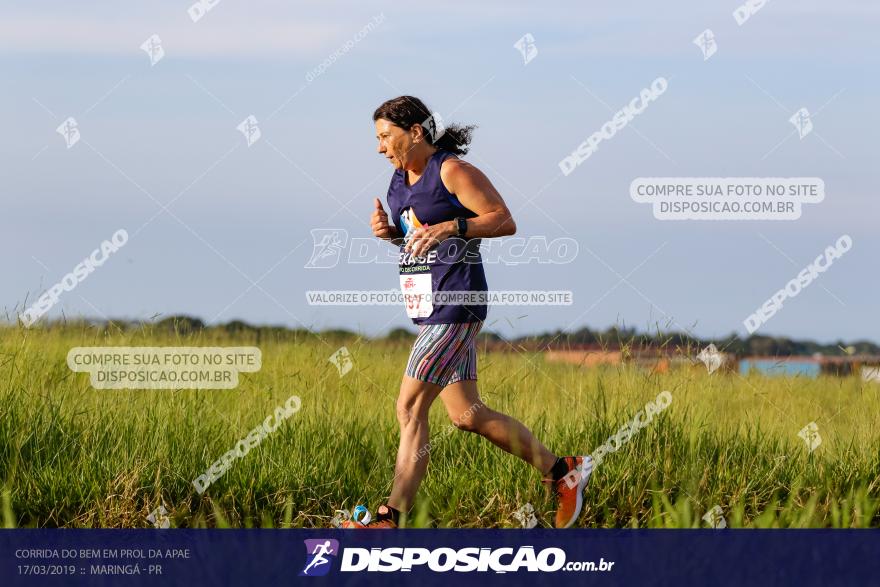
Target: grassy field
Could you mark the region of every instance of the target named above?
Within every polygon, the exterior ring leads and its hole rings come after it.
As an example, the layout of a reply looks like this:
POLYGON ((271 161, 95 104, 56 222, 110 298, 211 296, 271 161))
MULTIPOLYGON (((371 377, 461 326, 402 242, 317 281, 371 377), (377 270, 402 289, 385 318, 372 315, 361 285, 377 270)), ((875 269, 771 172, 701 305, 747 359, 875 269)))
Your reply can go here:
MULTIPOLYGON (((202 334, 178 336, 139 330, 107 334, 89 326, 60 329, 0 328, 0 474, 4 526, 148 527, 147 515, 161 504, 167 508, 173 527, 231 526, 328 527, 334 511, 363 503, 374 509, 389 492, 397 442, 394 400, 408 351, 406 344, 307 337, 282 343, 202 334), (71 346, 254 345, 262 349, 263 367, 258 373, 242 374, 238 389, 205 391, 93 390, 87 374, 70 372, 65 359, 71 346), (294 393, 301 398, 303 407, 199 496, 191 482, 294 393), (327 359, 343 343, 350 350, 355 367, 342 378, 327 359)), ((664 389, 672 393, 673 403, 618 451, 607 455, 591 480, 579 527, 707 527, 701 516, 718 505, 728 527, 880 527, 880 386, 849 378, 746 378, 688 367, 661 374, 625 367, 584 368, 545 362, 542 355, 494 352, 480 354, 481 391, 487 404, 523 420, 554 453, 575 454, 595 449, 664 389), (822 443, 812 454, 797 433, 810 422, 816 422, 822 443)), ((534 470, 481 438, 452 428, 439 401, 432 411, 432 451, 428 475, 420 491, 413 523, 418 526, 459 527, 516 527, 515 510, 532 503, 541 526, 552 525, 551 504, 534 470)))

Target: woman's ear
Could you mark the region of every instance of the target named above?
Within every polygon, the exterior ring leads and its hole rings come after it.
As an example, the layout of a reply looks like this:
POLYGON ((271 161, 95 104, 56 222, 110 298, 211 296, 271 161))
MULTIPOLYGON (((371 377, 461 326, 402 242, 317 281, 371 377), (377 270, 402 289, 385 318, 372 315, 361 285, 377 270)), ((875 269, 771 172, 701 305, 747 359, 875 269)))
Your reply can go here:
POLYGON ((413 143, 418 143, 423 140, 425 135, 425 131, 421 124, 415 124, 410 128, 410 132, 413 143))

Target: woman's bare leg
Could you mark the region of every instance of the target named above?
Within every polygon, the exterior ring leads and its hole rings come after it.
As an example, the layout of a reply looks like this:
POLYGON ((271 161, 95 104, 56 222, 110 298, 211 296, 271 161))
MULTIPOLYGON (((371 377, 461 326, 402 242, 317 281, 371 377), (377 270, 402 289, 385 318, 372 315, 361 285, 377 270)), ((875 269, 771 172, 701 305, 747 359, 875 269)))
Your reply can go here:
POLYGON ((412 505, 420 484, 427 470, 429 446, 429 431, 428 416, 430 407, 443 388, 441 386, 421 381, 404 375, 397 403, 397 415, 400 427, 400 441, 391 493, 387 503, 391 507, 401 512, 406 512, 412 505))
POLYGON ((492 410, 483 403, 479 396, 476 380, 464 380, 446 386, 440 394, 450 419, 457 428, 476 433, 484 437, 500 448, 522 459, 537 468, 542 474, 547 475, 558 458, 538 441, 527 427, 517 420, 505 414, 492 410))

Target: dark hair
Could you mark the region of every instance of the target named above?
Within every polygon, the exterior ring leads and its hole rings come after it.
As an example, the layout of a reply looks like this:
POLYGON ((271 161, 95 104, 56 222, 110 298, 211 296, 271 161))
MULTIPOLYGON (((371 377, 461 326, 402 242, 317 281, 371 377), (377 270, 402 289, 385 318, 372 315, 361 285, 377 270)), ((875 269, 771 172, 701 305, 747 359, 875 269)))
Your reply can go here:
MULTIPOLYGON (((414 125, 424 125, 433 114, 420 99, 410 96, 401 96, 386 101, 373 112, 373 121, 384 119, 389 121, 399 127, 408 130, 414 125)), ((444 132, 436 141, 427 127, 425 136, 429 143, 440 149, 446 150, 458 155, 463 155, 467 153, 475 125, 444 124, 444 132)))

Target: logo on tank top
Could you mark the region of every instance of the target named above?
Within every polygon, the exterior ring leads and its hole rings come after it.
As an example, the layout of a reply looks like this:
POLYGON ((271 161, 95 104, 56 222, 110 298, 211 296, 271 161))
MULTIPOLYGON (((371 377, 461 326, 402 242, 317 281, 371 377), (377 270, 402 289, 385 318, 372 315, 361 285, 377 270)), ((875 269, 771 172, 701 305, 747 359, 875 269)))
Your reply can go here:
POLYGON ((409 237, 411 230, 422 227, 423 225, 417 217, 412 208, 408 208, 400 214, 401 227, 405 238, 409 237))

